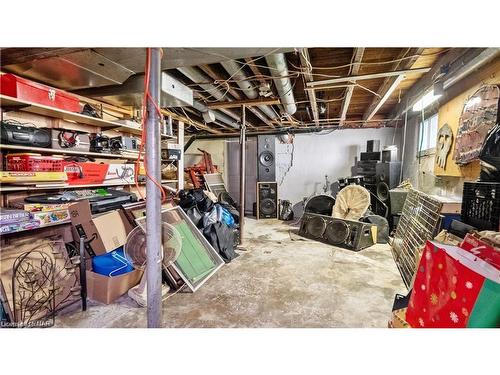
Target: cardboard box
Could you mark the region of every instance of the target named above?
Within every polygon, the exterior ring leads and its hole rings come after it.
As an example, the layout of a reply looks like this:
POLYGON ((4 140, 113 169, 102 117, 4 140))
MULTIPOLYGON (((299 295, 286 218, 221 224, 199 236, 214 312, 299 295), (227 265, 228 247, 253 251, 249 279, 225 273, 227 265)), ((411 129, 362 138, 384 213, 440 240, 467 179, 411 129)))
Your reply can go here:
POLYGON ((112 251, 126 243, 127 236, 133 228, 122 210, 111 211, 99 216, 93 218, 88 200, 84 200, 70 206, 69 210, 71 219, 73 236, 75 241, 79 243, 81 237, 85 237, 87 240, 94 239, 85 245, 88 253, 90 256, 99 255, 112 251))
POLYGON ((130 289, 139 283, 144 271, 135 269, 135 270, 121 275, 109 277, 95 273, 88 269, 86 273, 87 279, 87 294, 90 299, 106 304, 112 303, 130 289))
POLYGON ((389 327, 392 328, 411 328, 411 327, 406 320, 406 308, 395 310, 392 313, 392 318, 390 322, 389 323, 389 327))

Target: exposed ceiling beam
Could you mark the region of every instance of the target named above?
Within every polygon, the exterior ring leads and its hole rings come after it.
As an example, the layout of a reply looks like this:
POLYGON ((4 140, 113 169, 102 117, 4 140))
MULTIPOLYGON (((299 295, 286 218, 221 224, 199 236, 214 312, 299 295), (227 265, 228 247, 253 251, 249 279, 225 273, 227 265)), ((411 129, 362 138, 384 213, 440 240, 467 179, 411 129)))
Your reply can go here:
POLYGON ((271 98, 267 99, 252 99, 240 100, 228 102, 218 102, 206 104, 208 108, 214 109, 233 108, 240 107, 244 105, 249 108, 253 106, 268 105, 276 105, 280 104, 280 100, 276 98, 271 98))
MULTIPOLYGON (((377 91, 378 96, 375 96, 363 115, 363 120, 368 121, 374 116, 391 94, 397 87, 396 81, 402 81, 401 75, 394 77, 386 77, 377 91)), ((392 65, 392 70, 405 69, 410 69, 423 52, 425 48, 405 48, 399 53, 395 60, 398 60, 392 65), (406 55, 410 58, 405 59, 406 55)))
POLYGON ((260 84, 266 84, 272 78, 265 79, 259 68, 256 63, 255 63, 253 58, 246 58, 245 61, 257 80, 258 80, 260 84))
POLYGON ((388 87, 382 97, 376 103, 375 107, 372 108, 370 112, 366 114, 363 119, 365 121, 370 121, 377 112, 387 100, 391 95, 400 83, 405 79, 405 75, 399 75, 401 76, 397 76, 395 80, 393 80, 392 84, 388 87))
MULTIPOLYGON (((300 57, 301 66, 303 74, 304 79, 309 82, 313 82, 312 67, 311 60, 307 48, 302 48, 299 53, 300 57)), ((313 119, 316 125, 319 125, 319 115, 315 91, 306 91, 306 94, 309 100, 313 119)))
POLYGON ((402 74, 426 73, 432 69, 429 67, 427 68, 422 68, 393 71, 381 73, 368 74, 364 75, 340 77, 331 79, 324 80, 311 82, 307 83, 307 87, 313 87, 322 88, 316 86, 326 85, 343 82, 355 82, 361 80, 367 80, 371 79, 384 78, 390 76, 398 76, 402 74))
MULTIPOLYGON (((345 97, 342 103, 340 119, 340 126, 342 126, 344 121, 345 121, 352 96, 354 88, 354 86, 349 86, 346 90, 345 97)), ((349 75, 353 75, 355 76, 358 74, 365 48, 355 48, 353 52, 353 64, 349 75)))

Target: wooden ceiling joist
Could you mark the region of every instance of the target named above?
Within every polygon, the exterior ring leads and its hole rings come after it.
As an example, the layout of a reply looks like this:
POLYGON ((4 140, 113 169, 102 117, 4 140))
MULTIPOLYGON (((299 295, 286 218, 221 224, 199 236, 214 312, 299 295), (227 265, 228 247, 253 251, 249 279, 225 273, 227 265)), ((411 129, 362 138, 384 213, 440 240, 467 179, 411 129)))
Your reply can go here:
MULTIPOLYGON (((379 96, 375 96, 362 117, 364 121, 369 121, 378 111, 396 88, 400 82, 404 79, 404 75, 393 77, 386 77, 377 92, 379 96)), ((397 60, 392 67, 393 70, 404 69, 410 69, 423 52, 425 48, 405 48, 400 52, 395 60, 397 60), (403 60, 406 56, 411 56, 411 58, 403 60)))
MULTIPOLYGON (((340 126, 342 126, 346 118, 349 106, 354 89, 353 84, 346 89, 345 97, 342 103, 340 119, 340 126)), ((350 74, 355 76, 358 74, 361 63, 365 49, 366 48, 355 48, 353 54, 352 68, 350 74)))
POLYGON ((377 73, 355 76, 351 76, 341 77, 324 80, 311 82, 307 83, 307 87, 314 87, 320 90, 322 85, 328 85, 336 83, 345 82, 355 82, 361 80, 367 80, 372 79, 383 78, 393 76, 398 76, 404 74, 422 73, 426 73, 432 68, 418 68, 416 69, 411 69, 385 72, 381 73, 377 73))
MULTIPOLYGON (((304 74, 304 79, 308 82, 313 82, 312 67, 310 61, 310 57, 307 48, 302 48, 299 54, 300 55, 301 69, 304 74)), ((319 125, 319 114, 316 97, 316 94, 314 90, 306 91, 306 96, 308 97, 312 114, 313 120, 316 125, 319 125)))

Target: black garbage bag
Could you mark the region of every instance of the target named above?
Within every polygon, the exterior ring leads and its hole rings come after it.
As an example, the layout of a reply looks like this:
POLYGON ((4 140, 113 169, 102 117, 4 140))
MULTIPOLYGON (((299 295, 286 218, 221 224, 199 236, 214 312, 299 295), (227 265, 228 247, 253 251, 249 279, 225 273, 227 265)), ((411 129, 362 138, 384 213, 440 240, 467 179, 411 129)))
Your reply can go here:
POLYGON ((201 214, 211 210, 214 204, 214 203, 204 192, 202 188, 182 190, 178 194, 180 199, 179 205, 185 211, 194 206, 196 206, 201 214))
POLYGON ((280 220, 287 221, 293 220, 294 216, 293 209, 291 202, 288 200, 281 200, 281 202, 280 217, 279 215, 280 220))
POLYGON ((212 246, 216 250, 225 262, 228 263, 232 260, 239 256, 234 250, 235 246, 234 241, 234 234, 233 229, 229 227, 225 224, 220 222, 216 222, 207 226, 202 230, 203 234, 207 240, 212 246))

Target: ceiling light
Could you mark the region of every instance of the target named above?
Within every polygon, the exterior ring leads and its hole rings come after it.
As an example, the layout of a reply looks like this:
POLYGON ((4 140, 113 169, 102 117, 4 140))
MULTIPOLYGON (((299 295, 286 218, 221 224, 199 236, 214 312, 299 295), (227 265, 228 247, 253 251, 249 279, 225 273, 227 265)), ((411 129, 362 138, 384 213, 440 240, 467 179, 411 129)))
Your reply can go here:
POLYGON ((435 95, 433 90, 432 90, 426 94, 419 100, 414 104, 412 109, 416 112, 421 111, 427 107, 429 105, 434 102, 440 97, 443 95, 435 95))

